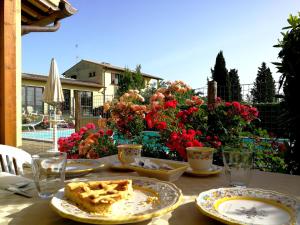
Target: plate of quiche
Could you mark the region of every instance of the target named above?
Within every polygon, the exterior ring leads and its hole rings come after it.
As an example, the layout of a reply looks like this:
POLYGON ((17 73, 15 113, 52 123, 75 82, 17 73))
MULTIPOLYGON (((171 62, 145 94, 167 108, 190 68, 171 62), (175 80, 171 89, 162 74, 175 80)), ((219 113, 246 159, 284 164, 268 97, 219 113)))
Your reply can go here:
POLYGON ((129 177, 117 177, 100 180, 94 180, 70 182, 53 197, 51 201, 51 207, 61 216, 76 221, 95 224, 116 224, 133 223, 150 219, 154 217, 160 216, 173 210, 179 206, 183 198, 181 190, 171 183, 150 178, 142 177, 129 177))

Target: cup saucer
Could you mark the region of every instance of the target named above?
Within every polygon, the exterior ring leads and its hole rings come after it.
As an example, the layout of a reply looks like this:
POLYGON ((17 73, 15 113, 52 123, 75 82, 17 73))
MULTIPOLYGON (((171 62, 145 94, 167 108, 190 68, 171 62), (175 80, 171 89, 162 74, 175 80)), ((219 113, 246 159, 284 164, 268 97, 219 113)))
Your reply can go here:
POLYGON ((126 172, 133 171, 133 170, 129 168, 125 165, 118 161, 115 161, 110 164, 110 168, 114 170, 122 171, 126 172))
POLYGON ((186 174, 194 176, 206 176, 215 175, 221 173, 223 169, 223 167, 215 165, 212 165, 210 169, 208 170, 194 170, 190 167, 189 166, 185 172, 186 174))

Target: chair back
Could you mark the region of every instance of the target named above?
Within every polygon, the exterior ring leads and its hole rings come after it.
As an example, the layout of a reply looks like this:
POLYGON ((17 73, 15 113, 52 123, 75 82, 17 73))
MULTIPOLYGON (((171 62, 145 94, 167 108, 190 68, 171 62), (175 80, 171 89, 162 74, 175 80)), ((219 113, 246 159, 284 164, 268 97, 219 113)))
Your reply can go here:
POLYGON ((0 165, 3 172, 6 172, 18 175, 23 175, 23 164, 27 164, 31 165, 31 155, 23 150, 18 148, 6 145, 0 145, 0 165))

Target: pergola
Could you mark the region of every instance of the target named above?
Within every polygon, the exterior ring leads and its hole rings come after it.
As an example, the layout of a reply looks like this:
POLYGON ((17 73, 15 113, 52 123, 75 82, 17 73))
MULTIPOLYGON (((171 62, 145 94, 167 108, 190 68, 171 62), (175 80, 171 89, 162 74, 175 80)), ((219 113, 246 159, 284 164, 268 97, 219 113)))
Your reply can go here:
POLYGON ((2 0, 0 3, 0 84, 0 144, 4 144, 14 146, 20 146, 22 141, 21 136, 21 84, 21 36, 33 32, 52 32, 58 30, 60 26, 59 20, 72 15, 76 12, 76 9, 71 6, 66 0, 2 0), (48 27, 47 25, 54 23, 48 27))

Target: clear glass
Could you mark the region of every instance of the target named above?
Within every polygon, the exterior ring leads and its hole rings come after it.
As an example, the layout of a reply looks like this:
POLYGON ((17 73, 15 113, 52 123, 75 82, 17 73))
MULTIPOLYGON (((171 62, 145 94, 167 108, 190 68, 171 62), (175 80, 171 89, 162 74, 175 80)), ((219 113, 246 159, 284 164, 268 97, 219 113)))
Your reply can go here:
POLYGON ((230 186, 239 187, 247 187, 249 184, 252 175, 253 161, 253 150, 246 146, 228 146, 223 148, 223 159, 226 177, 230 186))
POLYGON ((40 153, 32 156, 32 167, 34 180, 36 188, 40 197, 45 199, 50 198, 60 189, 64 186, 65 175, 65 171, 67 156, 65 152, 47 152, 45 153, 40 153))

